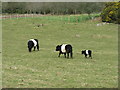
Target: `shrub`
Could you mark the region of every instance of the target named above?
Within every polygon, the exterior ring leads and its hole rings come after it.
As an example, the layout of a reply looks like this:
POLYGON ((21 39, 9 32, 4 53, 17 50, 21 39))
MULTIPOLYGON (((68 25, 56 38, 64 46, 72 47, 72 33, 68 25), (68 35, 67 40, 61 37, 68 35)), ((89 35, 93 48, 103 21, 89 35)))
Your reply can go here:
POLYGON ((105 7, 102 12, 101 14, 102 20, 103 22, 116 23, 120 24, 120 2, 110 2, 106 3, 105 7))

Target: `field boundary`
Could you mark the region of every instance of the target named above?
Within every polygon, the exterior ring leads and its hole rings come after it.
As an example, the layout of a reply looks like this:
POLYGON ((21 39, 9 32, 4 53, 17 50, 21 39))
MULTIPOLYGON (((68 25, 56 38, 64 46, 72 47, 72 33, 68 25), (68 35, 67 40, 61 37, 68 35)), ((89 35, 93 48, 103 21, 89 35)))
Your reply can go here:
POLYGON ((61 21, 70 22, 74 22, 79 23, 79 22, 88 20, 93 19, 91 20, 96 19, 94 18, 101 16, 98 14, 91 14, 90 16, 86 14, 82 14, 70 15, 54 15, 46 14, 48 15, 36 14, 3 14, 1 17, 1 19, 11 19, 16 18, 14 19, 25 18, 29 18, 27 17, 33 18, 37 18, 49 20, 61 21))

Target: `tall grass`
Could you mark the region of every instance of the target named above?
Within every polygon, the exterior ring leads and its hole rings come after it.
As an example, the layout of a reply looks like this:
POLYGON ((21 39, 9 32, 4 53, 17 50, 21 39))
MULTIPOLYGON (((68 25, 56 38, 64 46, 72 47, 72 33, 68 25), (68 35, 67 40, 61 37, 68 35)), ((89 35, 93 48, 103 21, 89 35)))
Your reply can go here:
POLYGON ((21 15, 15 14, 16 15, 12 14, 14 15, 7 15, 3 16, 5 15, 2 16, 5 17, 12 19, 14 19, 18 18, 16 19, 21 18, 34 18, 32 17, 41 19, 46 20, 58 21, 71 22, 77 22, 77 23, 91 19, 95 19, 93 18, 98 17, 101 15, 99 14, 92 14, 90 15, 86 14, 72 15, 53 15, 55 16, 51 15, 41 15, 37 14, 39 15, 35 14, 36 15, 32 14, 26 14, 28 15, 24 14, 26 15, 22 14, 24 15, 20 14, 21 15))
POLYGON ((89 17, 87 14, 84 14, 80 15, 67 15, 61 16, 63 15, 57 16, 42 16, 38 18, 50 20, 54 20, 57 21, 55 20, 59 21, 72 22, 79 22, 77 23, 84 21, 95 18, 95 17, 99 17, 101 15, 97 14, 91 14, 89 17))

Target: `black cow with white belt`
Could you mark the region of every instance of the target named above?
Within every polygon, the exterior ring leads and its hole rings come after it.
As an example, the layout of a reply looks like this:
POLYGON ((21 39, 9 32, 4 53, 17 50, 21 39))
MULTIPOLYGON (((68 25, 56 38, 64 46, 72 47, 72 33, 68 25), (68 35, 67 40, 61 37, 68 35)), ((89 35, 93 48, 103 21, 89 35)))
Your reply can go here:
POLYGON ((81 53, 85 55, 85 57, 86 59, 89 54, 89 56, 92 60, 92 51, 90 50, 83 50, 80 52, 83 52, 81 53))
POLYGON ((70 44, 63 44, 61 45, 57 45, 56 47, 56 51, 59 51, 59 53, 58 57, 60 57, 61 54, 65 54, 64 55, 66 59, 66 55, 67 53, 67 58, 69 58, 69 53, 70 55, 70 57, 73 58, 72 47, 70 44))
POLYGON ((39 44, 37 39, 32 39, 28 40, 28 51, 31 52, 33 47, 34 47, 34 52, 37 46, 37 48, 38 52, 39 50, 39 44))

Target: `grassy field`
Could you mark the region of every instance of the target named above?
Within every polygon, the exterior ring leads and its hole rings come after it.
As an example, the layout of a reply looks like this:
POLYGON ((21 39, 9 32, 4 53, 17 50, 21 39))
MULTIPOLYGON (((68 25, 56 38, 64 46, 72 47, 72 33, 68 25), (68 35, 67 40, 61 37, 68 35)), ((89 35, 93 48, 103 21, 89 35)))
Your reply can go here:
POLYGON ((118 51, 117 53, 118 48, 117 46, 118 44, 117 39, 118 41, 118 37, 117 33, 118 33, 117 25, 113 24, 107 24, 99 26, 95 25, 102 22, 96 21, 91 21, 91 20, 78 23, 70 23, 63 21, 42 19, 38 17, 36 18, 28 18, 10 19, 6 19, 2 21, 3 43, 3 58, 2 62, 3 66, 3 79, 2 84, 4 88, 58 88, 62 87, 63 88, 114 88, 118 87, 118 51), (54 52, 56 45, 62 44, 63 43, 67 43, 72 45, 73 47, 73 59, 66 59, 62 55, 59 59, 58 56, 58 52, 54 52), (40 44, 40 51, 34 51, 30 53, 28 52, 27 47, 27 41, 32 38, 36 38, 39 40, 40 44), (85 50, 83 49, 91 49, 93 52, 93 59, 85 59, 83 55, 81 55, 81 50, 85 50), (43 26, 37 27, 38 24, 44 24, 43 26))

